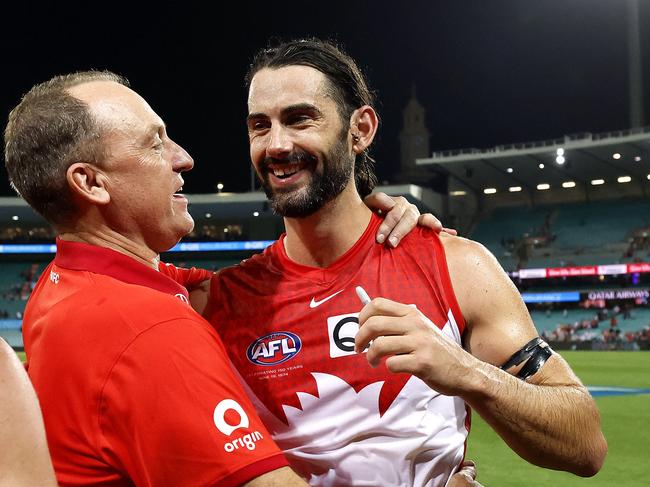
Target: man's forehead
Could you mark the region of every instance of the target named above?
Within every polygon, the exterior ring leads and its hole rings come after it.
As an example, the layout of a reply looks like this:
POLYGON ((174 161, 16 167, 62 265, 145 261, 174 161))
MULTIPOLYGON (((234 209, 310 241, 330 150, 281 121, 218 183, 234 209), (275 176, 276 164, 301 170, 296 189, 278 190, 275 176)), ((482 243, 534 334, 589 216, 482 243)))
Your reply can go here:
POLYGON ((317 105, 324 103, 326 98, 326 87, 327 79, 323 73, 312 67, 299 65, 276 68, 265 68, 257 72, 252 79, 249 91, 248 104, 249 112, 266 112, 288 106, 306 103, 317 105))
POLYGON ((68 89, 69 93, 87 104, 92 112, 99 120, 120 126, 124 124, 135 124, 143 123, 147 124, 156 123, 163 124, 159 117, 142 97, 128 87, 112 81, 97 80, 77 85, 68 89))

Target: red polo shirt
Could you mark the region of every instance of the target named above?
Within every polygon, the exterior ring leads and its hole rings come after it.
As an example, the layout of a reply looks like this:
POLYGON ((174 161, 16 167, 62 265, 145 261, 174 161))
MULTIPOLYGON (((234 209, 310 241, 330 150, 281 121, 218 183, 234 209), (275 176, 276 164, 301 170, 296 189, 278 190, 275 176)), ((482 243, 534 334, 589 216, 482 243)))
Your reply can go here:
POLYGON ((40 399, 50 450, 60 485, 145 486, 193 486, 238 485, 287 464, 253 409, 229 363, 222 343, 212 327, 187 305, 187 290, 168 277, 122 254, 105 248, 58 240, 56 257, 39 279, 25 311, 23 327, 24 342, 29 363, 28 372, 40 399))

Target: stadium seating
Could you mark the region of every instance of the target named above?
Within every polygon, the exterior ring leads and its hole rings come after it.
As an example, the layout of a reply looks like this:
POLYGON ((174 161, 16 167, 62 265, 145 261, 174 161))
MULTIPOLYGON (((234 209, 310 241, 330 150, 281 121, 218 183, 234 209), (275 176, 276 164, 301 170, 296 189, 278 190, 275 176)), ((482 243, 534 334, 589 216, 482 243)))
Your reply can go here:
POLYGON ((0 274, 0 312, 7 318, 20 318, 32 288, 42 271, 45 267, 47 263, 9 262, 3 262, 0 274))
MULTIPOLYGON (((545 332, 549 333, 555 330, 561 325, 570 325, 572 326, 576 323, 593 320, 598 310, 592 309, 567 310, 566 316, 562 311, 555 310, 548 313, 544 311, 531 311, 531 316, 536 327, 539 333, 545 332)), ((617 324, 616 328, 620 329, 622 333, 636 331, 650 325, 650 310, 643 308, 636 308, 632 310, 630 318, 624 319, 622 314, 617 314, 617 324)), ((602 334, 603 330, 611 328, 610 317, 599 322, 598 328, 594 329, 598 334, 602 334)), ((588 330, 578 330, 579 334, 588 330)))
POLYGON ((539 206, 534 208, 499 208, 479 221, 470 237, 484 244, 499 260, 506 270, 514 270, 518 268, 555 267, 622 263, 634 260, 650 260, 647 250, 630 252, 630 242, 637 231, 650 228, 650 202, 634 200, 539 206))

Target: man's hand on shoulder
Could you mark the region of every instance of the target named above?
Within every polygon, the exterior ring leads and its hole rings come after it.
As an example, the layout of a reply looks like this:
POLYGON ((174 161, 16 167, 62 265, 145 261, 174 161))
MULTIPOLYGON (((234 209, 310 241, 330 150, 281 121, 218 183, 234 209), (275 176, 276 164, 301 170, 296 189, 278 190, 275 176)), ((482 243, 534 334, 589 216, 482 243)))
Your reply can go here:
POLYGON ((421 214, 416 205, 409 203, 407 199, 401 196, 397 197, 391 197, 382 192, 369 194, 363 201, 371 210, 378 211, 386 215, 377 232, 376 238, 378 243, 385 243, 392 248, 397 247, 402 238, 415 228, 417 225, 425 227, 437 232, 445 232, 452 235, 456 235, 456 230, 443 227, 442 223, 433 215, 430 213, 421 214))

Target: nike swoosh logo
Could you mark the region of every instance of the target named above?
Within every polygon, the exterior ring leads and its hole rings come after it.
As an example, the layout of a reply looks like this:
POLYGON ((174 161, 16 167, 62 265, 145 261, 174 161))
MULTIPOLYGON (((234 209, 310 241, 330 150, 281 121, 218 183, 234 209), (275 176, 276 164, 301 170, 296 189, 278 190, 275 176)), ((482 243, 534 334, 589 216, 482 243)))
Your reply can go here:
POLYGON ((331 299, 340 293, 344 291, 342 290, 341 290, 317 302, 313 296, 309 306, 311 308, 315 308, 319 306, 327 301, 331 299))

